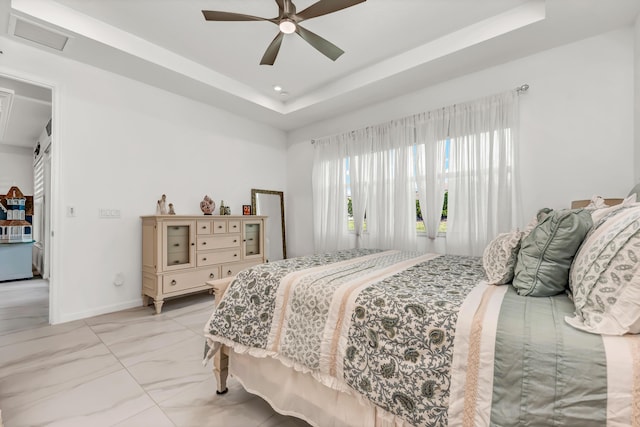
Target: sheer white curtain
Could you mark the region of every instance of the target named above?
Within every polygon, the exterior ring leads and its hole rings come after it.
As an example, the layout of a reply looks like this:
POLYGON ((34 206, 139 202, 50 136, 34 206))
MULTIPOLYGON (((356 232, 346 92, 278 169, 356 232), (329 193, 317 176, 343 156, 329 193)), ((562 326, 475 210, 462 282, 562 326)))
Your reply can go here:
POLYGON ((330 252, 351 247, 347 226, 346 166, 346 144, 338 137, 316 141, 314 145, 314 159, 312 175, 313 218, 314 244, 316 252, 330 252))
POLYGON ((416 122, 416 181, 420 206, 428 237, 432 239, 436 238, 440 226, 442 209, 446 187, 445 165, 446 159, 446 142, 449 130, 449 109, 442 109, 421 115, 416 122))
POLYGON ((357 246, 387 249, 415 250, 417 246, 415 208, 415 190, 413 148, 415 137, 413 121, 400 120, 316 141, 313 176, 314 231, 315 247, 317 252, 344 248, 350 245, 347 223, 346 174, 343 169, 348 158, 354 224, 357 246), (364 226, 366 217, 366 232, 364 226))
POLYGON ((356 237, 356 248, 363 247, 364 227, 365 216, 369 198, 370 183, 373 182, 372 169, 372 142, 368 136, 369 132, 367 128, 349 133, 346 139, 349 162, 349 170, 350 186, 352 201, 352 209, 354 224, 354 230, 356 237))
POLYGON ((316 252, 327 251, 354 246, 348 232, 347 217, 347 161, 357 246, 389 249, 416 250, 417 244, 415 199, 417 190, 429 237, 435 238, 438 232, 445 189, 449 191, 446 242, 448 254, 481 255, 486 245, 497 233, 510 230, 521 222, 519 187, 517 176, 518 94, 512 91, 464 104, 460 104, 316 141, 313 175, 314 233, 316 252), (445 169, 447 139, 450 145, 448 170, 445 169))
POLYGON ((518 134, 518 94, 514 91, 453 107, 450 128, 451 137, 450 144, 448 182, 448 220, 446 241, 448 253, 471 255, 481 255, 488 242, 500 232, 509 231, 520 223, 520 213, 519 185, 517 177, 516 138, 518 134))
POLYGON ((409 123, 405 120, 396 120, 370 129, 369 137, 372 143, 371 164, 371 172, 372 180, 369 184, 369 203, 367 213, 368 246, 372 247, 405 250, 416 250, 417 245, 416 226, 415 191, 415 183, 413 175, 413 145, 415 138, 413 123, 409 123))

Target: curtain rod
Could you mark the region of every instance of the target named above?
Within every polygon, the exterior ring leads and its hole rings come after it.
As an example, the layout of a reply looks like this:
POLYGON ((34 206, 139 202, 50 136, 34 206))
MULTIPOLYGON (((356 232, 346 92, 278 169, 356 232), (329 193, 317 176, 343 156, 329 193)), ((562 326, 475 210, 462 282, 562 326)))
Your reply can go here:
MULTIPOLYGON (((526 83, 519 86, 514 89, 517 93, 519 95, 526 93, 529 89, 530 88, 529 84, 526 83)), ((311 144, 315 144, 316 140, 317 139, 312 139, 311 142, 311 144)))

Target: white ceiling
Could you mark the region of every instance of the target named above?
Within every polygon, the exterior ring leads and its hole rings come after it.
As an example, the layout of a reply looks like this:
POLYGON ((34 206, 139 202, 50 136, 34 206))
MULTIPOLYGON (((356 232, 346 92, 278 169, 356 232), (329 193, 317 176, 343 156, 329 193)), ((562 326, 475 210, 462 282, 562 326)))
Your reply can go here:
MULTIPOLYGON (((271 18, 277 16, 278 8, 274 0, 11 0, 10 14, 67 34, 73 37, 60 55, 98 66, 286 130, 290 130, 455 77, 633 23, 640 10, 639 0, 371 0, 334 13, 304 21, 302 25, 340 47, 346 52, 333 63, 295 34, 286 36, 274 66, 258 65, 263 53, 279 29, 271 22, 206 22, 200 10, 218 10, 271 18), (277 83, 289 94, 284 97, 272 90, 277 83)), ((316 0, 293 0, 299 12, 316 0)))
POLYGON ((9 89, 15 92, 13 99, 12 107, 9 113, 6 130, 4 136, 0 141, 0 146, 9 146, 33 149, 37 140, 51 117, 51 90, 19 81, 2 77, 0 75, 0 88, 9 89))

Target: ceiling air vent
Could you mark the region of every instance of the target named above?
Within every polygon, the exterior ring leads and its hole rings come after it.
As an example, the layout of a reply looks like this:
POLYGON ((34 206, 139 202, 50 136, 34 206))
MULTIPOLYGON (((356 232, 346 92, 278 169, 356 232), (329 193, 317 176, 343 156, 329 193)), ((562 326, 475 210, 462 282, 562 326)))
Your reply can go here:
POLYGON ((29 21, 14 15, 11 24, 10 32, 15 36, 60 51, 64 49, 69 39, 68 36, 35 23, 29 21))
POLYGON ((14 91, 10 89, 0 88, 0 141, 4 140, 4 137, 12 107, 13 99, 14 95, 14 91))

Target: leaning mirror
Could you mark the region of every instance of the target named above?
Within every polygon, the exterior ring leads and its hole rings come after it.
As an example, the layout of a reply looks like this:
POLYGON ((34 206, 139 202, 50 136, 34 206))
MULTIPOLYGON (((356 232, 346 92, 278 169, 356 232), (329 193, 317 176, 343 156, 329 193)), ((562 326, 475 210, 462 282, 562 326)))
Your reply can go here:
POLYGON ((286 259, 285 218, 284 220, 284 199, 282 191, 274 191, 268 190, 252 189, 251 194, 252 212, 257 215, 263 215, 268 217, 266 221, 265 232, 265 248, 267 261, 273 261, 286 259))

